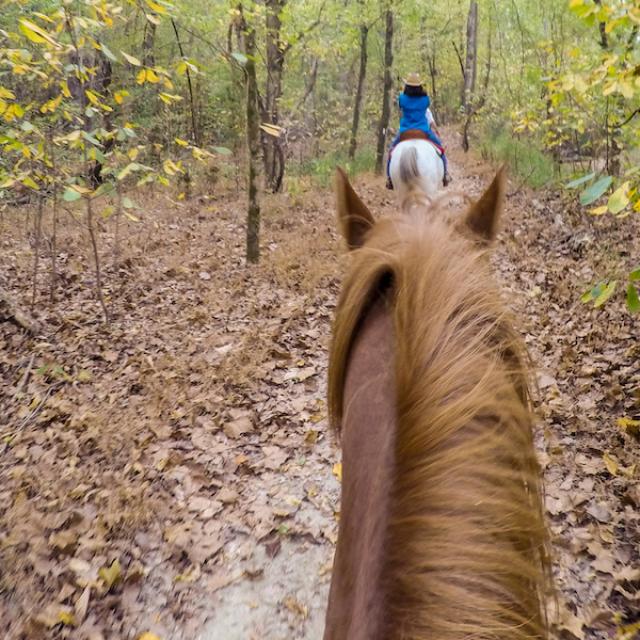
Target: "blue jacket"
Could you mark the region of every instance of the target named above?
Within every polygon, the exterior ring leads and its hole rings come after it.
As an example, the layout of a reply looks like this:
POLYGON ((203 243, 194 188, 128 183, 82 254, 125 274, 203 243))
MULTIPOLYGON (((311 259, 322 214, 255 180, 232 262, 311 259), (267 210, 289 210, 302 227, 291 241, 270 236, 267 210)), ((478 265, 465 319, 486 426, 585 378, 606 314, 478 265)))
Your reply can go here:
POLYGON ((429 124, 426 116, 426 112, 430 105, 430 98, 427 96, 409 96, 404 93, 400 93, 398 100, 398 105, 402 112, 400 123, 399 134, 408 130, 413 129, 421 130, 428 134, 430 130, 429 124))

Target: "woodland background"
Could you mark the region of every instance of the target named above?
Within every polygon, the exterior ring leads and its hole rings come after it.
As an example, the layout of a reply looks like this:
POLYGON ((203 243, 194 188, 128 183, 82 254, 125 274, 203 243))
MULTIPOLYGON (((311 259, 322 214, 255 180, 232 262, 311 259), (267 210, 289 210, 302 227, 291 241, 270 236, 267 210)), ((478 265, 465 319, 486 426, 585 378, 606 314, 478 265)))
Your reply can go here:
POLYGON ((393 102, 407 72, 421 72, 450 155, 455 188, 476 197, 499 162, 510 167, 506 227, 496 250, 495 269, 519 319, 538 371, 541 455, 554 542, 558 597, 552 622, 560 637, 634 639, 640 628, 638 441, 640 437, 639 292, 640 282, 640 0, 292 0, 167 2, 152 0, 0 0, 0 617, 8 638, 316 638, 320 635, 339 507, 340 456, 326 425, 325 380, 330 323, 343 265, 329 188, 336 165, 346 166, 376 214, 394 212, 393 193, 385 192, 380 174, 399 117, 393 102))

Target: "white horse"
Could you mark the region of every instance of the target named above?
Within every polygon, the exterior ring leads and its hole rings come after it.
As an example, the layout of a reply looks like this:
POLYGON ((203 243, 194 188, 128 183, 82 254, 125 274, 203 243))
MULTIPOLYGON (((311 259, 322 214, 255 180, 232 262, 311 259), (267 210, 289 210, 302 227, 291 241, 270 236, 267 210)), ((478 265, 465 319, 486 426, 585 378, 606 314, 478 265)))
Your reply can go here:
POLYGON ((444 170, 443 162, 434 145, 424 139, 411 139, 399 143, 393 150, 389 171, 392 183, 402 202, 411 185, 415 183, 429 198, 433 198, 443 186, 444 170))

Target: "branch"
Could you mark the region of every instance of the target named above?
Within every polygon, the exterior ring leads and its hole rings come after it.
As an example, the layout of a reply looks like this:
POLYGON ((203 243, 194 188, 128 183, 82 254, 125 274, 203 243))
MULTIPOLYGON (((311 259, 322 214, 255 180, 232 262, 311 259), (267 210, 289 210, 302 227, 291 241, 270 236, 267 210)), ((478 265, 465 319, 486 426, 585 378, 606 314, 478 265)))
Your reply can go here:
POLYGON ((455 42, 456 41, 452 41, 452 45, 454 49, 458 59, 463 79, 463 81, 466 77, 465 69, 464 64, 461 53, 458 48, 455 42))
MULTIPOLYGON (((192 125, 192 137, 194 144, 199 145, 200 144, 195 116, 195 106, 191 75, 187 65, 186 74, 190 98, 191 115, 192 125)), ((171 17, 171 21, 180 53, 181 57, 185 60, 185 56, 178 30, 175 20, 171 17)))
MULTIPOLYGON (((294 43, 296 44, 304 40, 315 28, 321 24, 322 14, 326 5, 326 0, 321 6, 319 10, 318 16, 315 21, 310 24, 307 28, 299 32, 297 37, 294 43)), ((294 42, 289 42, 282 50, 283 56, 285 56, 293 46, 294 42)))
POLYGON ((632 120, 640 113, 640 107, 639 107, 631 113, 625 120, 620 123, 618 123, 608 126, 608 130, 618 130, 626 125, 632 120))

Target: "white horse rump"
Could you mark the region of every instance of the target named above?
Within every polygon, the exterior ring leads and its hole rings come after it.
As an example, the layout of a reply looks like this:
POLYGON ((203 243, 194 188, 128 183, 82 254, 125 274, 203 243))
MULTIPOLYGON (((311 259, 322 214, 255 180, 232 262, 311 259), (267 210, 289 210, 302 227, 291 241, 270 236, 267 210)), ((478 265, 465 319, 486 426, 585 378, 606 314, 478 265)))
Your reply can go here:
POLYGON ((443 186, 444 170, 443 162, 434 145, 425 140, 413 139, 401 142, 393 149, 389 172, 394 187, 401 201, 411 186, 418 186, 428 197, 433 198, 443 186))

